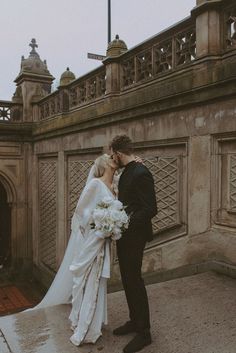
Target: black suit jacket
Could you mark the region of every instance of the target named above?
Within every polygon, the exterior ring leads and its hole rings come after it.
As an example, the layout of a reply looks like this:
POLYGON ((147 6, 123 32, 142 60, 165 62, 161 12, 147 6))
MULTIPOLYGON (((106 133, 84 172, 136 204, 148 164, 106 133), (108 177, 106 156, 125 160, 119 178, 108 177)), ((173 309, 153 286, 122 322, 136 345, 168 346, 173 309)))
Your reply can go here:
POLYGON ((127 164, 120 178, 119 182, 118 191, 118 197, 125 207, 126 205, 126 211, 130 217, 130 223, 128 229, 124 232, 123 237, 134 236, 138 233, 145 237, 146 241, 149 241, 153 239, 152 226, 151 220, 157 213, 157 209, 153 176, 144 164, 133 161, 127 164))

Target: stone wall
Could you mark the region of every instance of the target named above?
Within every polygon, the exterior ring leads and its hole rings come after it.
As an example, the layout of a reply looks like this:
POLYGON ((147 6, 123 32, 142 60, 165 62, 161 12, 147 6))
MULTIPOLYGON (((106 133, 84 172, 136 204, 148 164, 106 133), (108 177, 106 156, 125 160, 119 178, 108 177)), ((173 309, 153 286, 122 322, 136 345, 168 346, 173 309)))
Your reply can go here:
MULTIPOLYGON (((93 160, 101 153, 107 150, 110 141, 117 134, 126 133, 133 139, 136 152, 153 173, 159 213, 153 220, 154 240, 146 245, 143 267, 145 277, 216 261, 232 266, 236 265, 236 140, 235 100, 236 54, 234 22, 236 14, 234 1, 201 1, 193 10, 189 18, 125 53, 107 56, 101 67, 62 87, 52 94, 33 102, 32 124, 22 122, 21 126, 13 121, 8 124, 0 124, 0 130, 7 131, 15 139, 10 127, 20 130, 30 126, 32 130, 26 134, 31 141, 25 143, 20 141, 23 168, 20 174, 26 189, 17 188, 28 192, 24 211, 29 215, 26 234, 33 236, 18 246, 24 254, 32 240, 32 257, 35 273, 47 286, 61 263, 70 233, 70 220, 93 160), (216 24, 212 32, 212 23, 216 24)), ((115 250, 113 247, 112 277, 110 284, 114 285, 119 282, 119 273, 115 250)), ((19 185, 19 177, 13 185, 19 185)))

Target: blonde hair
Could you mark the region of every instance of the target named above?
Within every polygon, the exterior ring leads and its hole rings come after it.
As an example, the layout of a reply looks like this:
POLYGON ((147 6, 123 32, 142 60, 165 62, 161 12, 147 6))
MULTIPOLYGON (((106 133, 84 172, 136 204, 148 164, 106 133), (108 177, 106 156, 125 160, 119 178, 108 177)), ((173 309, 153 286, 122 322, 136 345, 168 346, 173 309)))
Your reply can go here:
POLYGON ((96 159, 94 163, 94 177, 98 178, 103 176, 104 173, 107 165, 109 165, 110 156, 107 154, 103 154, 96 159))

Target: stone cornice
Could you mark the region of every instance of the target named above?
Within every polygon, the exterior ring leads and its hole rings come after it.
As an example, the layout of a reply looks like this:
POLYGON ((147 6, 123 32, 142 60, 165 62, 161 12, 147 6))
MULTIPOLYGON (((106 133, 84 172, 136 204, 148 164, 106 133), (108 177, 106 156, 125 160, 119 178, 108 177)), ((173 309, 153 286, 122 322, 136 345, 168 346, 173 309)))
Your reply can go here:
POLYGON ((1 122, 0 125, 0 133, 1 141, 7 140, 8 141, 18 141, 22 142, 23 141, 27 141, 32 142, 32 129, 33 123, 25 123, 5 122, 7 123, 1 122))
POLYGON ((14 82, 18 84, 18 85, 24 81, 41 82, 52 82, 55 78, 51 75, 44 75, 32 73, 22 71, 19 75, 18 75, 14 81, 14 82))

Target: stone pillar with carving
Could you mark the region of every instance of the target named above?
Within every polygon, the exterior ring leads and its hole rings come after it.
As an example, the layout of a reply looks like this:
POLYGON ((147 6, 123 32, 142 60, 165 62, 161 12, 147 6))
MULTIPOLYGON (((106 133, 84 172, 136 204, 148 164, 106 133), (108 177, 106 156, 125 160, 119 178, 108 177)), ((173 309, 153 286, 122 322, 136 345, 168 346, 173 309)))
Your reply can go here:
POLYGON ((197 0, 196 4, 197 6, 192 10, 192 14, 196 19, 196 53, 198 58, 211 55, 216 55, 220 54, 221 50, 221 32, 220 9, 222 4, 222 0, 197 0))
POLYGON ((28 58, 26 59, 22 55, 21 68, 20 72, 15 81, 17 86, 16 91, 13 97, 13 101, 21 99, 23 106, 23 121, 33 121, 33 111, 32 104, 36 102, 51 92, 51 85, 54 79, 48 70, 46 60, 42 61, 39 55, 35 50, 38 46, 35 39, 33 39, 29 45, 32 49, 28 58))
POLYGON ((120 71, 119 56, 123 54, 123 53, 127 51, 127 47, 124 41, 120 39, 118 35, 116 35, 115 39, 111 42, 108 45, 106 56, 106 57, 103 61, 103 63, 106 67, 106 95, 116 93, 120 91, 120 71))

